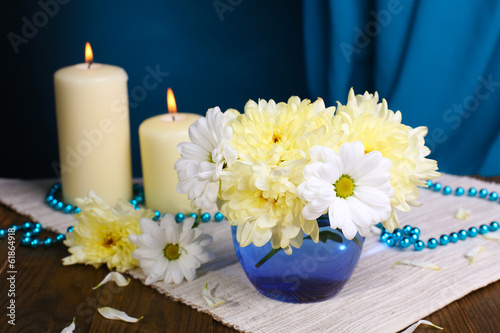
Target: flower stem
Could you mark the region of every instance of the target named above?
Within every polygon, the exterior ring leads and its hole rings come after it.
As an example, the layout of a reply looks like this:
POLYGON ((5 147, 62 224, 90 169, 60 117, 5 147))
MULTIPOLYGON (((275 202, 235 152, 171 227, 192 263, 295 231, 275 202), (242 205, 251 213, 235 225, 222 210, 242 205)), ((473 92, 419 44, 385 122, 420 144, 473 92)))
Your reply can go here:
MULTIPOLYGON (((338 233, 342 233, 341 229, 336 229, 337 233, 332 230, 324 230, 319 232, 319 241, 325 243, 329 240, 339 243, 343 243, 343 239, 338 233)), ((258 268, 264 264, 268 260, 283 248, 279 248, 277 249, 273 249, 256 264, 255 267, 258 268)), ((361 241, 355 237, 351 240, 362 249, 363 246, 361 241)), ((303 239, 311 239, 311 236, 307 236, 303 239)))
POLYGON ((195 223, 193 224, 192 228, 195 228, 199 226, 201 220, 201 216, 202 212, 201 209, 199 209, 197 214, 196 215, 195 223))
POLYGON ((362 249, 363 245, 359 239, 355 237, 351 240, 355 243, 362 249))
POLYGON ((254 266, 257 268, 258 268, 273 256, 283 248, 279 248, 277 249, 273 249, 265 256, 254 266))

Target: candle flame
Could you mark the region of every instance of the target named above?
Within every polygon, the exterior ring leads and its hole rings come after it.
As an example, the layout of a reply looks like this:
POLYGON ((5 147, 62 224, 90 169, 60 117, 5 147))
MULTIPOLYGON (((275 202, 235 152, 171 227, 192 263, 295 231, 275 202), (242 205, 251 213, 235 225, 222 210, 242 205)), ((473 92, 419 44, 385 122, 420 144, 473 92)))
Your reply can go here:
POLYGON ((168 112, 171 113, 177 113, 177 108, 175 99, 174 94, 171 88, 168 88, 167 93, 167 100, 168 112))
POLYGON ((92 49, 89 42, 87 42, 85 46, 85 62, 88 63, 92 63, 93 61, 93 54, 92 49))

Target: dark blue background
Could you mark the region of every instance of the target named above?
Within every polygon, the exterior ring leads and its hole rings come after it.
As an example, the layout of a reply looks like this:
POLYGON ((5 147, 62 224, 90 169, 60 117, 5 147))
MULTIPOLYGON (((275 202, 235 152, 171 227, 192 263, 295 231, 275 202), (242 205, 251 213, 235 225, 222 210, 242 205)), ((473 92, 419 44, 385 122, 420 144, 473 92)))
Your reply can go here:
POLYGON ((141 176, 140 157, 138 142, 138 127, 143 120, 154 115, 167 112, 165 95, 168 87, 173 87, 179 111, 204 114, 207 109, 218 105, 224 110, 231 107, 241 110, 248 99, 269 98, 281 101, 293 95, 307 97, 303 49, 301 0, 283 2, 221 1, 229 6, 216 10, 212 1, 119 1, 93 1, 73 0, 59 7, 57 14, 50 18, 26 44, 20 44, 17 55, 6 35, 11 32, 22 36, 23 16, 33 23, 33 16, 42 9, 36 1, 9 1, 4 12, 3 54, 6 59, 3 63, 2 115, 0 132, 1 152, 0 176, 29 178, 40 177, 56 177, 51 164, 58 159, 56 122, 54 105, 53 72, 62 67, 83 62, 85 41, 91 42, 96 62, 116 65, 125 69, 129 76, 130 112, 134 176, 141 176), (142 86, 148 67, 170 73, 163 81, 144 98, 135 87, 142 86))

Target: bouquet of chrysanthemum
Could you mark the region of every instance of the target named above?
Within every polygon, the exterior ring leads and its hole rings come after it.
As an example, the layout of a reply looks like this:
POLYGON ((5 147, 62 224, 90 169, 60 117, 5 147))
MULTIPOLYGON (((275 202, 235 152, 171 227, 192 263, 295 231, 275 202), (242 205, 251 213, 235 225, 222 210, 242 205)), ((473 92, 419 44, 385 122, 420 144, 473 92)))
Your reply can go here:
POLYGON ((346 106, 339 103, 337 107, 326 107, 322 99, 312 102, 292 97, 285 103, 261 100, 257 103, 251 100, 247 103, 243 115, 232 108, 223 113, 218 107, 208 110, 206 117, 197 120, 189 129, 190 142, 179 144, 180 157, 175 166, 179 177, 178 192, 187 194, 197 208, 209 210, 218 206, 231 225, 237 226, 237 238, 241 246, 253 245, 262 246, 270 241, 274 249, 284 249, 289 255, 294 247, 300 247, 305 233, 318 243, 318 225, 316 219, 324 214, 328 214, 331 227, 341 229, 346 239, 352 239, 358 232, 365 237, 371 226, 380 222, 391 231, 398 226, 397 211, 409 211, 411 206, 418 206, 419 186, 426 186, 426 180, 438 177, 436 161, 425 158, 431 152, 424 144, 427 127, 412 128, 401 123, 401 113, 390 110, 385 100, 378 104, 378 94, 355 95, 351 88, 346 106))

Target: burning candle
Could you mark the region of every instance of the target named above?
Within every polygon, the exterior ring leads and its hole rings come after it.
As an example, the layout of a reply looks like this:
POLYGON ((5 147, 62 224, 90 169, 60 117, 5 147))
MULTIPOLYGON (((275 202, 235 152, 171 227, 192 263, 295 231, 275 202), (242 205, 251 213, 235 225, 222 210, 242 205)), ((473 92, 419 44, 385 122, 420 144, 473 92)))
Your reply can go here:
POLYGON ((129 117, 127 84, 128 76, 122 68, 116 66, 94 63, 92 50, 88 42, 85 49, 85 63, 78 64, 60 69, 54 75, 55 99, 58 133, 61 180, 64 201, 73 205, 76 197, 85 197, 91 189, 110 205, 115 206, 118 198, 129 200, 132 196, 132 182, 129 117))
POLYGON ((180 158, 180 154, 177 150, 177 145, 182 142, 186 142, 190 141, 188 133, 189 126, 198 119, 200 115, 188 113, 177 113, 177 108, 174 95, 170 87, 167 92, 167 97, 168 113, 155 116, 147 119, 140 124, 139 131, 140 145, 143 177, 145 196, 145 203, 148 208, 154 209, 163 213, 168 212, 174 214, 178 212, 186 213, 191 211, 190 202, 186 194, 181 194, 177 193, 176 188, 178 182, 176 170, 174 168, 175 162, 180 158))

